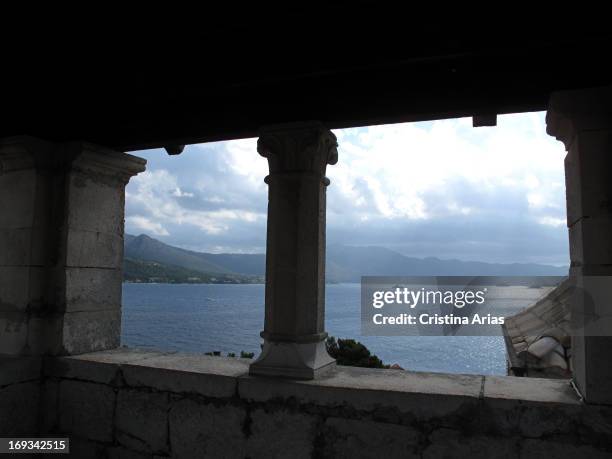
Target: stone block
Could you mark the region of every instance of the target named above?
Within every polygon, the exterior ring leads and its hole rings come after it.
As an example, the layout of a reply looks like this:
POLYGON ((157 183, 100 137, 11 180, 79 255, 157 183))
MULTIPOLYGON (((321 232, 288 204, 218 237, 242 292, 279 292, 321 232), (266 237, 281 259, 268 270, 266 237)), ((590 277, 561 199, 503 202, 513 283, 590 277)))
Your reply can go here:
POLYGON ((570 257, 573 264, 584 265, 608 265, 612 264, 612 218, 601 218, 598 217, 582 219, 573 224, 569 229, 570 257))
POLYGON ((39 380, 41 376, 42 361, 41 357, 11 356, 0 355, 0 386, 4 386, 27 381, 39 380))
POLYGON ((241 398, 264 402, 269 400, 294 398, 304 403, 312 403, 322 406, 349 406, 354 409, 369 410, 384 407, 410 414, 418 419, 425 420, 438 417, 447 416, 477 404, 482 382, 482 376, 436 374, 348 367, 339 367, 327 376, 317 380, 307 381, 296 381, 258 377, 240 377, 238 389, 241 398))
POLYGON ((173 352, 169 352, 121 346, 113 349, 92 352, 85 354, 66 357, 62 358, 69 360, 95 362, 108 364, 121 365, 142 360, 149 359, 165 355, 169 355, 176 354, 173 352))
POLYGON ((122 364, 130 362, 143 360, 166 354, 161 352, 147 350, 123 348, 64 357, 48 357, 45 361, 45 375, 62 378, 78 379, 110 385, 117 381, 122 364))
POLYGON ((452 458, 471 458, 504 459, 519 458, 519 438, 507 438, 468 434, 445 428, 436 430, 429 435, 429 443, 422 455, 423 459, 452 458))
POLYGON ((28 382, 24 383, 14 384, 0 389, 0 437, 12 436, 33 437, 38 436, 38 421, 39 407, 40 385, 38 382, 28 382))
POLYGON ((121 308, 122 287, 122 273, 120 269, 78 268, 66 268, 65 283, 65 309, 67 312, 86 311, 97 311, 119 309, 121 308))
POLYGON ((420 458, 419 445, 421 434, 412 427, 368 421, 352 420, 332 417, 325 420, 325 449, 324 456, 329 457, 356 458, 370 458, 374 459, 381 458, 420 458))
POLYGON ((612 389, 610 382, 612 375, 612 367, 608 364, 610 352, 612 348, 612 336, 580 336, 579 339, 575 339, 576 344, 572 350, 572 362, 576 369, 574 378, 579 390, 588 403, 612 405, 612 389))
POLYGON ((36 315, 31 315, 28 324, 28 339, 27 344, 29 353, 37 355, 54 355, 60 353, 61 349, 61 342, 63 321, 63 317, 60 313, 48 314, 41 313, 36 315))
POLYGON ((0 175, 0 228, 4 229, 25 228, 29 228, 34 225, 35 209, 34 205, 36 193, 37 174, 34 169, 22 169, 24 170, 13 171, 0 175))
POLYGON ((612 166, 609 153, 612 149, 612 130, 580 131, 573 143, 565 160, 567 208, 567 214, 568 226, 583 217, 593 218, 598 217, 608 218, 612 217, 612 184, 610 177, 612 166))
POLYGON ((168 418, 169 402, 167 393, 147 392, 127 389, 119 390, 115 419, 116 437, 118 442, 124 446, 137 451, 162 454, 168 452, 168 418))
POLYGON ((572 326, 575 327, 575 335, 580 334, 587 336, 610 336, 612 329, 609 322, 612 321, 612 278, 609 276, 596 276, 588 275, 582 277, 576 278, 569 299, 572 326))
POLYGON ((108 364, 92 361, 78 359, 74 359, 70 357, 48 357, 45 361, 45 372, 47 375, 61 378, 76 379, 104 384, 111 385, 118 380, 120 370, 118 365, 108 364))
POLYGON ((42 386, 41 394, 40 417, 40 431, 41 435, 51 434, 58 431, 59 427, 59 380, 50 378, 46 378, 42 386))
POLYGON ((119 346, 120 342, 121 316, 121 310, 108 310, 106 311, 97 311, 71 312, 65 313, 64 317, 62 333, 62 347, 65 353, 70 354, 77 354, 115 348, 119 346))
POLYGON ((193 393, 208 397, 225 398, 236 395, 237 377, 247 374, 250 360, 244 359, 229 358, 182 354, 171 354, 151 358, 144 361, 130 362, 122 367, 124 377, 128 385, 135 387, 142 386, 177 393, 193 393))
POLYGON ((44 281, 45 273, 44 268, 38 267, 16 266, 2 266, 0 269, 0 311, 25 311, 26 309, 35 310, 44 304, 44 281))
POLYGON ((190 459, 196 457, 242 458, 246 456, 245 445, 245 437, 243 431, 243 425, 246 415, 244 410, 231 405, 219 406, 200 403, 187 399, 182 399, 172 403, 169 415, 170 442, 173 458, 179 459, 184 458, 190 459))
POLYGON ((578 458, 601 459, 607 458, 608 459, 612 457, 612 450, 604 451, 589 445, 579 445, 566 442, 557 441, 548 441, 527 439, 521 442, 521 459, 538 459, 542 458, 559 459, 574 459, 578 458))
POLYGON ((105 445, 91 440, 70 436, 70 457, 81 459, 108 459, 105 445))
POLYGON ((30 262, 31 232, 31 228, 26 228, 4 229, 0 228, 0 266, 28 266, 30 262))
POLYGON ((67 240, 65 249, 66 253, 66 266, 71 267, 107 268, 116 269, 121 268, 123 259, 123 236, 116 234, 100 232, 68 229, 67 240))
POLYGON ((587 131, 609 129, 611 121, 609 108, 611 91, 609 86, 553 92, 550 96, 546 115, 547 133, 564 142, 568 148, 576 134, 587 131))
POLYGON ((138 452, 120 446, 107 448, 107 456, 105 456, 105 459, 150 459, 152 458, 151 454, 146 453, 138 452))
POLYGON ((10 312, 0 311, 0 349, 3 354, 12 355, 18 355, 26 352, 27 341, 28 337, 28 319, 26 314, 21 312, 10 312))
POLYGON ((529 438, 537 438, 555 435, 563 435, 570 436, 574 434, 575 421, 580 417, 581 407, 575 405, 547 404, 505 399, 485 399, 481 408, 481 413, 477 431, 497 436, 517 436, 529 438))
POLYGON ((612 444, 612 406, 608 405, 598 405, 584 404, 581 408, 579 417, 575 417, 575 421, 580 423, 582 427, 582 437, 588 444, 590 440, 605 438, 608 444, 612 444))
POLYGON ((25 311, 28 303, 29 295, 29 291, 28 287, 29 281, 29 267, 20 267, 13 266, 9 267, 0 267, 0 310, 5 311, 25 311))
POLYGON ((94 178, 91 174, 85 174, 79 171, 72 171, 70 175, 70 183, 69 187, 70 201, 67 216, 67 225, 69 229, 87 232, 100 232, 122 237, 124 224, 124 210, 125 206, 124 195, 124 185, 117 181, 113 181, 100 175, 94 178))
POLYGON ((581 404, 577 395, 567 380, 537 378, 507 377, 488 376, 485 378, 482 429, 496 435, 518 435, 533 438, 559 433, 572 434, 572 428, 571 419, 580 416, 581 404))
POLYGON ((287 411, 281 411, 267 412, 262 409, 256 409, 251 414, 251 434, 248 439, 247 446, 248 456, 254 458, 270 459, 277 458, 304 459, 312 457, 316 432, 316 424, 317 420, 314 416, 302 413, 291 413, 287 411))
POLYGON ((536 378, 530 378, 506 376, 486 376, 484 386, 484 395, 485 399, 504 399, 519 402, 531 401, 534 402, 576 406, 581 404, 575 392, 570 385, 568 380, 536 378))
POLYGON ((78 436, 85 439, 106 442, 113 441, 113 415, 116 395, 112 388, 100 384, 69 380, 63 380, 60 384, 60 394, 59 398, 60 420, 59 419, 61 433, 78 436))
POLYGON ((43 266, 45 263, 47 244, 47 232, 42 228, 20 228, 4 229, 0 228, 0 266, 43 266))

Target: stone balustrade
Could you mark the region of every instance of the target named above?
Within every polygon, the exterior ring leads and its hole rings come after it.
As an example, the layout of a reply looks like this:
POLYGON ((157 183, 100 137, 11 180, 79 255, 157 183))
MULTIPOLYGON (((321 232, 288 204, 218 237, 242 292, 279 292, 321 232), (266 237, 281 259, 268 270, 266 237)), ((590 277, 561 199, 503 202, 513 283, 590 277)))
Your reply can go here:
POLYGON ((34 409, 27 418, 12 420, 13 435, 28 431, 36 424, 40 435, 65 435, 70 437, 72 451, 80 457, 206 457, 393 457, 517 457, 609 457, 612 453, 612 406, 583 404, 567 381, 542 379, 469 375, 454 375, 345 367, 338 367, 316 380, 302 381, 249 375, 250 360, 119 348, 115 350, 65 357, 49 357, 44 360, 44 381, 36 380, 41 374, 31 362, 18 370, 16 360, 0 363, 1 374, 13 373, 15 380, 27 381, 0 388, 0 405, 8 400, 28 400, 32 386, 40 388, 40 423, 34 409))

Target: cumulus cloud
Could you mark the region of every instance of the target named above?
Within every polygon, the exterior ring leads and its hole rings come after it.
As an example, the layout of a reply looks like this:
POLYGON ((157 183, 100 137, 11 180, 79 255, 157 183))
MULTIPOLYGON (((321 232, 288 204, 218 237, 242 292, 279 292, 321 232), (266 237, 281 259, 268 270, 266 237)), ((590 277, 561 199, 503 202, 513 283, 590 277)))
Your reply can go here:
MULTIPOLYGON (((498 127, 472 128, 470 119, 461 119, 367 127, 336 131, 339 141, 339 164, 327 168, 332 183, 328 190, 328 244, 381 245, 397 250, 407 255, 505 262, 544 262, 566 265, 568 259, 563 167, 563 145, 545 134, 543 113, 498 116, 498 127)), ((148 171, 132 179, 127 190, 127 232, 148 232, 167 242, 196 250, 246 252, 262 252, 265 248, 267 188, 263 181, 268 172, 266 160, 256 153, 256 138, 191 146, 179 157, 170 157, 160 150, 139 152, 149 160, 148 171)))
POLYGON ((169 236, 168 232, 159 222, 154 222, 147 218, 139 215, 134 215, 126 218, 126 224, 127 226, 150 234, 156 236, 169 236))
MULTIPOLYGON (((266 213, 261 204, 254 202, 250 191, 231 169, 231 157, 224 157, 221 151, 202 149, 200 157, 174 159, 177 163, 172 163, 158 151, 142 152, 150 159, 147 171, 133 178, 126 189, 126 231, 151 233, 167 242, 198 250, 217 251, 220 246, 232 248, 232 244, 226 244, 234 239, 237 246, 243 242, 238 236, 250 226, 259 234, 265 226, 266 213), (152 222, 158 224, 154 228, 152 222)), ((264 244, 260 242, 250 250, 262 252, 264 244)), ((234 247, 235 251, 249 251, 246 247, 234 247)), ((260 199, 264 199, 266 190, 262 187, 260 199)))

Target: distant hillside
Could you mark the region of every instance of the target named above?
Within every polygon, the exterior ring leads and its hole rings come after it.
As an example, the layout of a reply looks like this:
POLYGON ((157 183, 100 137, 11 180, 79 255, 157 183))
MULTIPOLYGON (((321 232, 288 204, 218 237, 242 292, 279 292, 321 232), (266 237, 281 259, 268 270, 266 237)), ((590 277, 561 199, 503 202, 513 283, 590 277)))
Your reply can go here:
MULTIPOLYGON (((228 274, 234 272, 242 273, 243 271, 228 268, 216 263, 214 258, 220 258, 212 254, 202 253, 190 251, 171 246, 143 234, 139 236, 126 235, 125 240, 125 244, 124 257, 135 260, 152 261, 164 264, 177 266, 205 273, 223 273, 228 274)), ((264 255, 259 255, 262 259, 264 255)), ((249 274, 252 272, 243 272, 249 274)))
POLYGON ((232 274, 226 274, 204 273, 177 266, 164 264, 152 261, 135 260, 128 258, 124 258, 123 269, 123 278, 125 282, 142 283, 225 283, 231 284, 256 283, 263 283, 263 276, 232 274))
POLYGON ((432 257, 422 259, 418 258, 407 257, 388 249, 380 247, 364 247, 330 246, 327 251, 327 271, 329 278, 342 282, 358 279, 363 275, 384 276, 566 276, 569 268, 535 264, 501 264, 455 260, 444 260, 432 257))
MULTIPOLYGON (((408 257, 383 247, 365 247, 329 246, 327 250, 327 282, 358 282, 363 275, 382 276, 433 276, 437 275, 522 276, 566 276, 569 268, 535 264, 499 264, 453 260, 444 260, 432 257, 423 259, 408 257)), ((125 257, 133 261, 141 261, 154 262, 206 274, 215 274, 261 276, 265 275, 265 254, 215 254, 195 252, 171 246, 145 235, 136 236, 125 235, 125 257)))

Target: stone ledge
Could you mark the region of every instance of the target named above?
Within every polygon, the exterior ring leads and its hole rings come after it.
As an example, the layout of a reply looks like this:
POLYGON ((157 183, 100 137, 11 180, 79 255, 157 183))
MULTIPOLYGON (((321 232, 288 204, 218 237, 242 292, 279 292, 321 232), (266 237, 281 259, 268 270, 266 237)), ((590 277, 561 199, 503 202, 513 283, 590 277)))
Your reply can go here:
POLYGON ((359 410, 371 411, 380 408, 392 408, 404 413, 409 413, 419 419, 446 416, 456 412, 462 408, 478 402, 482 385, 482 376, 408 372, 399 370, 380 370, 350 367, 339 367, 324 378, 311 381, 297 381, 247 376, 240 378, 238 391, 241 398, 259 402, 264 402, 272 400, 293 398, 303 403, 311 403, 319 406, 336 407, 347 406, 359 410))
POLYGON ((157 351, 137 349, 118 348, 113 350, 96 352, 72 356, 62 357, 49 357, 45 360, 44 367, 45 376, 72 379, 76 379, 106 384, 112 383, 118 375, 120 365, 141 360, 148 359, 165 354, 157 351))
POLYGON ((159 390, 180 393, 194 393, 202 396, 224 398, 236 395, 237 378, 247 373, 250 360, 246 359, 214 357, 202 355, 180 354, 166 354, 132 362, 122 365, 123 376, 128 385, 134 387, 144 386, 159 390))
POLYGON ((554 403, 568 405, 572 406, 581 404, 575 391, 571 386, 568 380, 517 377, 509 376, 505 377, 497 376, 486 376, 484 386, 484 398, 489 399, 519 400, 528 402, 549 403, 554 403))
POLYGON ((75 356, 48 358, 44 372, 49 376, 110 384, 121 371, 126 384, 133 387, 145 387, 177 393, 192 393, 208 397, 238 397, 249 401, 262 402, 280 399, 295 398, 301 402, 327 406, 349 405, 355 408, 368 410, 381 406, 390 406, 416 414, 425 410, 430 415, 445 415, 467 402, 475 402, 481 399, 515 401, 524 403, 551 404, 570 406, 581 405, 578 397, 567 381, 559 380, 415 372, 347 367, 339 367, 328 375, 318 380, 304 381, 248 376, 250 360, 125 348, 118 348, 113 350, 96 352, 75 356))
MULTIPOLYGON (((542 441, 542 446, 560 440, 578 451, 609 454, 612 436, 612 406, 582 404, 566 381, 509 377, 442 374, 341 367, 315 382, 248 376, 250 360, 120 348, 75 356, 47 358, 41 424, 43 431, 64 434, 104 443, 104 448, 120 448, 125 453, 179 457, 196 452, 209 456, 231 455, 256 457, 279 450, 292 451, 287 445, 299 445, 290 455, 358 456, 362 451, 376 451, 383 457, 437 457, 442 455, 492 457, 500 451, 509 451, 508 457, 517 457, 528 439, 542 441)), ((21 383, 0 390, 11 396, 21 383)))

